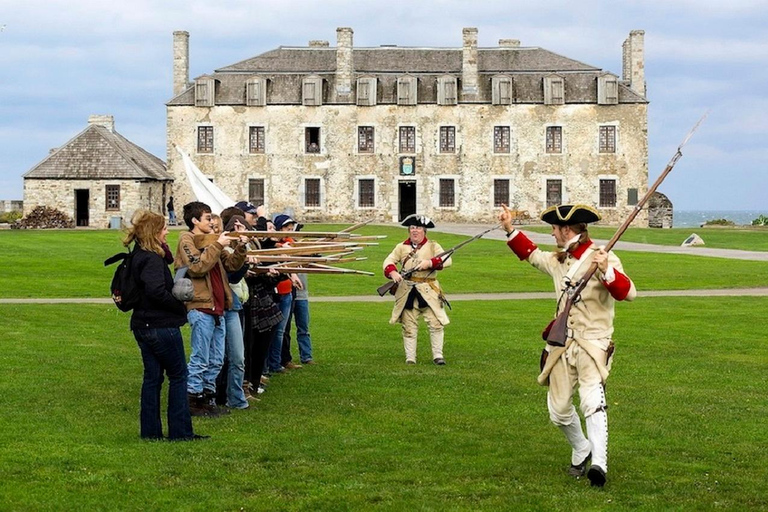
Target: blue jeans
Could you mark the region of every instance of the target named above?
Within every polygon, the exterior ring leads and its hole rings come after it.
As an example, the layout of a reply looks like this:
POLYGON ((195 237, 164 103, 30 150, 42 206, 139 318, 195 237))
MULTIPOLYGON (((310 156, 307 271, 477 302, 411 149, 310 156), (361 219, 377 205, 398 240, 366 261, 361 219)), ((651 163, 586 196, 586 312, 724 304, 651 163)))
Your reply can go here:
POLYGON ((188 320, 191 327, 191 353, 188 368, 189 374, 187 388, 190 394, 199 394, 206 390, 216 392, 216 378, 222 368, 224 357, 226 332, 224 318, 219 316, 219 325, 216 325, 216 317, 196 310, 189 310, 188 315, 188 320))
POLYGON ((173 210, 169 210, 168 212, 169 216, 169 220, 168 224, 174 226, 177 224, 177 220, 176 218, 175 211, 173 210))
POLYGON ((224 317, 226 332, 226 354, 228 366, 227 375, 227 406, 240 409, 249 407, 243 388, 243 382, 245 366, 244 351, 243 332, 238 311, 232 310, 226 310, 224 317))
POLYGON ((288 294, 280 295, 277 304, 283 315, 283 319, 275 328, 269 350, 269 354, 267 360, 267 367, 270 372, 277 372, 282 368, 281 363, 281 359, 283 340, 286 325, 288 321, 293 299, 292 294, 288 294))
POLYGON ((301 362, 305 363, 313 359, 311 341, 309 330, 310 313, 309 312, 309 300, 294 300, 294 317, 297 330, 297 340, 299 348, 301 362))
POLYGON ((194 434, 187 399, 187 368, 180 328, 160 328, 158 329, 135 329, 133 333, 141 352, 144 370, 141 394, 140 424, 141 438, 159 439, 163 437, 160 409, 160 396, 165 372, 169 381, 167 418, 168 426, 168 438, 173 439, 190 437, 194 434))

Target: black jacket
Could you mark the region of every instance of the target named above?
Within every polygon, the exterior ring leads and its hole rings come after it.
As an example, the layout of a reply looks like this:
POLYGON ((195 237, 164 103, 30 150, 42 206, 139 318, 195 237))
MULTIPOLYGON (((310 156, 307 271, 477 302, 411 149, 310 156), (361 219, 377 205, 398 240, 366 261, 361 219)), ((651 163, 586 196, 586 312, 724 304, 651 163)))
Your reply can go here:
POLYGON ((172 296, 173 280, 167 262, 155 252, 145 251, 136 246, 132 270, 141 290, 141 302, 133 311, 130 324, 131 330, 176 327, 184 325, 187 321, 187 310, 184 304, 172 296))

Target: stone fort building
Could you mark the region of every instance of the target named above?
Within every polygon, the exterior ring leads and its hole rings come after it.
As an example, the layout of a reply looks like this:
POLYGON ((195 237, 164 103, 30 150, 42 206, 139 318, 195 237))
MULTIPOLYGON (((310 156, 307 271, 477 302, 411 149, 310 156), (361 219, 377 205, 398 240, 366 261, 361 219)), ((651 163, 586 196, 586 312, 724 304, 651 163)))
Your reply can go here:
MULTIPOLYGON (((607 223, 620 223, 647 190, 648 160, 646 87, 644 77, 644 31, 632 31, 623 45, 623 70, 620 76, 538 47, 524 47, 515 39, 501 39, 497 47, 478 47, 478 29, 465 27, 461 47, 449 48, 383 46, 370 48, 354 48, 352 28, 338 28, 335 48, 326 41, 310 41, 308 46, 277 48, 189 81, 189 33, 173 32, 173 98, 167 103, 168 171, 175 178, 174 191, 179 206, 194 198, 174 143, 188 153, 202 172, 234 200, 247 199, 274 212, 291 207, 301 220, 354 221, 373 218, 380 221, 396 221, 415 211, 445 222, 491 222, 502 202, 536 217, 545 207, 563 202, 585 203, 598 207, 607 223)), ((647 225, 647 215, 642 211, 637 224, 647 225)))

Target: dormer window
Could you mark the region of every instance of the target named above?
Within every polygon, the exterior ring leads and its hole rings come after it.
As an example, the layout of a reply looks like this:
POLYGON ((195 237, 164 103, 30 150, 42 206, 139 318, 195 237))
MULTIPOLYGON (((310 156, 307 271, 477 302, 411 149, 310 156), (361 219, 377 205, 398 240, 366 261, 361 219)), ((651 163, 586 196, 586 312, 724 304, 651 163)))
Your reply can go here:
POLYGON ((457 105, 457 80, 455 76, 447 76, 442 76, 437 79, 438 90, 437 91, 437 101, 438 105, 457 105))
POLYGON ((506 75, 498 75, 493 77, 492 78, 492 105, 512 105, 512 78, 506 75))
POLYGON ((402 76, 398 78, 397 85, 397 89, 398 105, 417 105, 417 79, 413 76, 402 76))
POLYGON ((601 75, 597 80, 597 96, 598 104, 605 105, 613 105, 618 104, 618 82, 617 77, 609 74, 601 75))
POLYGON ((564 81, 563 77, 556 75, 551 75, 543 78, 544 105, 560 105, 564 104, 564 81))
POLYGON ((205 76, 207 77, 201 77, 195 80, 195 106, 202 107, 214 107, 215 85, 215 79, 205 76))
POLYGON ((357 79, 357 106, 375 106, 377 101, 377 79, 374 77, 365 77, 357 79))
POLYGON ((266 106, 266 79, 258 77, 248 79, 246 83, 246 104, 249 106, 266 106))
POLYGON ((321 77, 317 76, 311 76, 304 78, 302 86, 303 88, 303 94, 302 103, 306 106, 321 106, 323 97, 323 81, 321 77))

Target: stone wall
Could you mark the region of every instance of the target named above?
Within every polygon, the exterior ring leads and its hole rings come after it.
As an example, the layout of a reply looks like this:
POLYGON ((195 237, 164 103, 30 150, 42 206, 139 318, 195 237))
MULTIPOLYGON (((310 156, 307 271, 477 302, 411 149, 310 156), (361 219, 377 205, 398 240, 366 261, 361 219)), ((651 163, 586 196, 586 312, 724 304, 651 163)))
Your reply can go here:
POLYGON ((655 228, 673 228, 673 205, 669 199, 663 194, 657 191, 652 194, 648 202, 648 227, 655 228))
POLYGON ((23 200, 0 200, 0 212, 5 212, 22 211, 23 207, 23 200))
MULTIPOLYGON (((398 181, 416 180, 417 211, 443 222, 493 222, 497 212, 493 205, 493 178, 509 178, 512 206, 536 216, 546 207, 546 179, 563 180, 563 202, 598 205, 600 177, 617 179, 617 207, 600 209, 606 223, 619 224, 633 208, 627 205, 628 189, 636 189, 639 198, 647 191, 648 161, 647 132, 647 104, 614 105, 572 104, 557 106, 522 104, 506 106, 460 104, 456 106, 420 105, 408 107, 389 105, 359 107, 352 105, 324 105, 318 108, 293 105, 271 105, 264 107, 217 106, 209 108, 173 106, 167 108, 168 171, 174 176, 177 209, 192 198, 181 159, 169 142, 174 141, 189 153, 196 165, 234 200, 247 198, 249 178, 264 178, 267 209, 273 213, 292 206, 299 217, 348 222, 372 217, 380 221, 394 221, 398 215, 398 181), (399 126, 416 126, 415 178, 399 176, 399 126), (306 209, 302 203, 303 177, 320 177, 324 194, 322 209, 306 209), (375 208, 355 208, 355 178, 363 175, 375 179, 375 208), (609 124, 617 125, 617 153, 598 154, 598 125, 609 124), (456 178, 456 208, 438 208, 439 177, 456 178), (197 127, 202 124, 214 126, 214 154, 196 154, 197 127), (511 153, 493 154, 493 126, 511 126, 511 153), (266 154, 248 154, 248 126, 265 126, 266 154), (357 126, 375 127, 375 153, 358 154, 357 126), (439 126, 456 126, 456 153, 439 153, 439 126), (545 153, 546 126, 562 126, 562 154, 545 153), (304 129, 308 127, 321 127, 321 154, 305 154, 304 129)), ((645 210, 638 217, 637 226, 648 223, 645 210)))
MULTIPOLYGON (((28 215, 37 206, 48 206, 61 211, 76 220, 76 207, 75 190, 85 189, 89 190, 89 227, 100 228, 109 228, 111 217, 120 216, 124 223, 129 223, 132 216, 138 209, 147 209, 164 214, 166 198, 163 194, 163 182, 145 182, 130 180, 79 180, 31 179, 24 179, 24 216, 28 215), (106 210, 106 185, 120 185, 120 210, 106 210)), ((166 196, 171 193, 170 185, 166 184, 166 196)))

